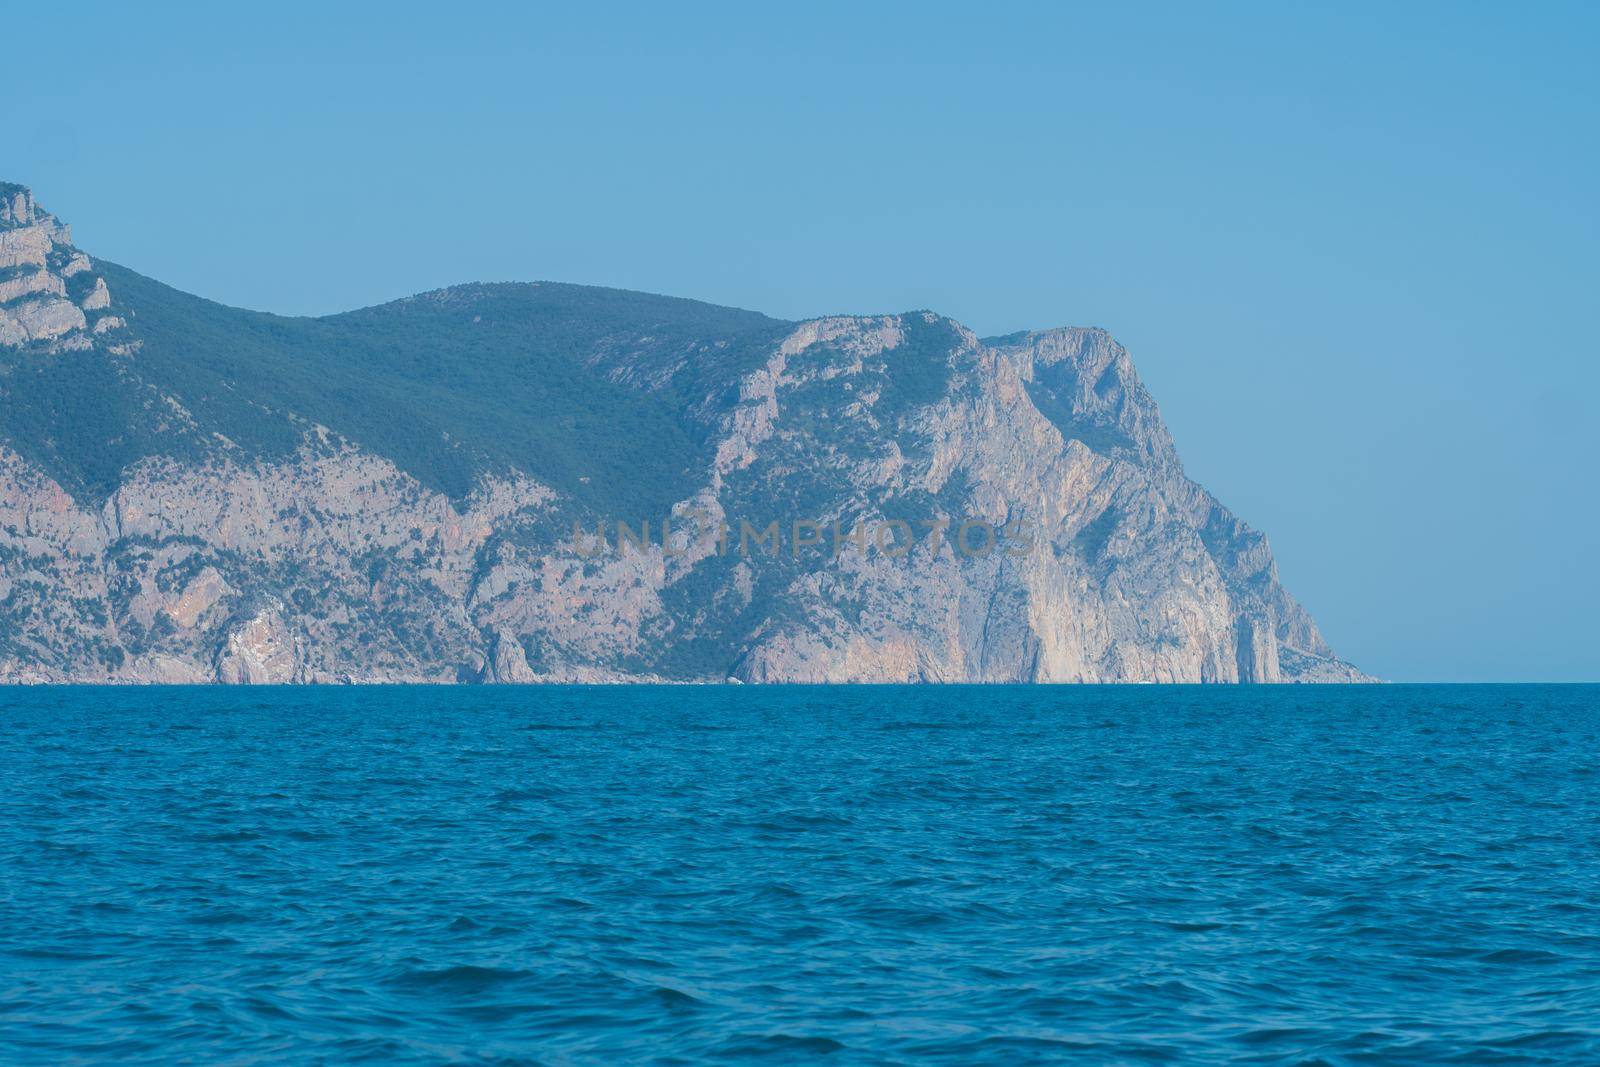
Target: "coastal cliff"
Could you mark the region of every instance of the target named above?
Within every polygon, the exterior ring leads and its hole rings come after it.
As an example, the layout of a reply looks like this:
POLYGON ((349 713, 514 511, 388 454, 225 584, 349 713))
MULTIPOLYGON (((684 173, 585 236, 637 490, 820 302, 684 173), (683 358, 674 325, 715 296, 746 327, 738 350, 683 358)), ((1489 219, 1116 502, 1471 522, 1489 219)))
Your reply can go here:
POLYGON ((561 284, 468 284, 320 320, 228 309, 90 258, 22 186, 0 185, 0 681, 294 683, 616 681, 883 682, 1251 682, 1367 680, 1328 647, 1310 616, 1280 585, 1268 543, 1188 477, 1127 352, 1102 330, 1070 328, 984 339, 932 312, 788 322, 684 300, 561 284))

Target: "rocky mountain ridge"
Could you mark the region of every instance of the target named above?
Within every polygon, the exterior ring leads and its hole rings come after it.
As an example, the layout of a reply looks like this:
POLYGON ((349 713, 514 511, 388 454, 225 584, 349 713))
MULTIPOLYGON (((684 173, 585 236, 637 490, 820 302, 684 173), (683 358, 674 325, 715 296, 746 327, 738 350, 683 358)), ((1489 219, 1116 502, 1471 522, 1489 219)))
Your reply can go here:
POLYGON ((602 681, 893 682, 1248 682, 1365 680, 1333 654, 1308 614, 1281 587, 1267 542, 1186 477, 1174 446, 1127 353, 1100 329, 1058 329, 985 340, 931 312, 787 322, 689 301, 551 284, 461 286, 327 319, 290 319, 224 308, 87 257, 25 188, 0 185, 0 682, 595 682, 602 681), (728 550, 728 530, 777 528, 796 538, 799 522, 823 531, 891 530, 838 551, 728 550), (1028 551, 965 551, 954 532, 1029 530, 1028 551), (618 545, 619 523, 656 535, 618 545))

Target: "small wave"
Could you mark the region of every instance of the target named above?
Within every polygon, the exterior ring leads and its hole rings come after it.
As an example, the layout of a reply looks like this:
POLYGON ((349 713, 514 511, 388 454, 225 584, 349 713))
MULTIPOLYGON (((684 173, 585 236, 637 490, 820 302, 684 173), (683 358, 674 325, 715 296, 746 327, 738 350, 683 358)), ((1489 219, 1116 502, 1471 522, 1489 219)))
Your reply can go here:
POLYGON ((24 946, 4 949, 3 954, 22 959, 61 961, 66 962, 102 960, 112 958, 111 954, 77 949, 63 949, 24 946))
POLYGON ((549 799, 553 794, 549 789, 531 788, 516 788, 502 789, 495 794, 494 799, 497 803, 515 803, 524 801, 549 799))
POLYGON ((1199 933, 1210 932, 1225 928, 1226 924, 1219 922, 1197 921, 1173 921, 1157 920, 1157 924, 1173 931, 1185 933, 1199 933))
POLYGON ((204 926, 217 926, 251 922, 253 917, 237 911, 211 911, 192 914, 185 916, 183 920, 186 924, 204 926))
POLYGON ((1302 1047, 1311 1038, 1317 1035, 1318 1031, 1306 1028, 1294 1027, 1267 1027, 1250 1030, 1238 1035, 1236 1039, 1240 1043, 1253 1046, 1260 1045, 1280 1044, 1290 1042, 1302 1047))
POLYGON ((837 1040, 823 1036, 802 1036, 778 1033, 755 1036, 740 1036, 726 1043, 718 1052, 721 1057, 764 1057, 773 1056, 786 1058, 798 1055, 826 1055, 846 1051, 848 1046, 837 1040))
POLYGON ((672 1010, 682 1010, 698 1008, 705 1004, 702 999, 684 991, 671 986, 659 985, 649 990, 652 996, 672 1010))
POLYGON ((531 978, 530 972, 524 970, 473 965, 456 965, 437 969, 408 969, 390 979, 390 985, 401 988, 445 992, 478 992, 531 978))
POLYGON ((253 831, 245 830, 231 830, 199 835, 195 836, 195 840, 202 843, 215 844, 242 843, 260 840, 262 835, 253 831))
POLYGON ((1486 963, 1499 964, 1554 964, 1564 961, 1564 956, 1541 949, 1504 948, 1481 954, 1478 958, 1486 963))

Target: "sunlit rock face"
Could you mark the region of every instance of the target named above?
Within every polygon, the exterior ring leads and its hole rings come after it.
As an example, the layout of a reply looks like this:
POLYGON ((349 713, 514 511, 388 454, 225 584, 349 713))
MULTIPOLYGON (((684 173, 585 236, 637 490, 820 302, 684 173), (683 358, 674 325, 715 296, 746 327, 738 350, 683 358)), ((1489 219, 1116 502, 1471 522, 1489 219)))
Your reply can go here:
POLYGON ((1158 411, 1123 348, 1100 329, 1058 329, 987 339, 930 312, 789 322, 688 301, 564 285, 462 286, 326 319, 289 319, 223 308, 89 258, 23 186, 0 185, 0 681, 299 683, 368 682, 1251 682, 1364 680, 1329 649, 1311 618, 1280 585, 1268 543, 1187 477, 1158 411))
MULTIPOLYGON (((0 346, 18 346, 45 341, 46 351, 90 347, 89 331, 111 318, 104 313, 111 300, 104 280, 93 274, 90 260, 73 248, 70 229, 35 203, 27 187, 0 182, 0 346)), ((102 334, 112 327, 103 326, 102 334)))

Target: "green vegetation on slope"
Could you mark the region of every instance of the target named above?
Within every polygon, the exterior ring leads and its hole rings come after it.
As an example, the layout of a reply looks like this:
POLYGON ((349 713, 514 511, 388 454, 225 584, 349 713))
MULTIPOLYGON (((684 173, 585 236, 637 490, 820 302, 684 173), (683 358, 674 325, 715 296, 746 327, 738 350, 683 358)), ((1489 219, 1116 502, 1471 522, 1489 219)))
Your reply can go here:
POLYGON ((615 515, 655 514, 692 491, 709 456, 709 426, 695 413, 761 359, 789 325, 752 312, 626 291, 547 283, 468 285, 327 318, 291 318, 231 308, 178 291, 112 264, 99 262, 118 310, 144 345, 120 373, 103 351, 46 356, 36 352, 14 352, 0 368, 0 435, 81 497, 101 497, 115 487, 119 470, 148 454, 192 455, 216 432, 255 456, 291 454, 310 425, 321 425, 392 461, 425 484, 459 498, 483 471, 514 466, 572 496, 579 504, 615 515), (156 429, 149 408, 161 396, 171 396, 194 418, 195 429, 156 429))
POLYGON ((880 402, 886 414, 899 414, 915 407, 933 403, 945 395, 952 374, 951 353, 961 345, 962 337, 953 322, 929 312, 910 312, 900 317, 903 339, 897 347, 886 352, 883 357, 885 377, 884 387, 880 402))

